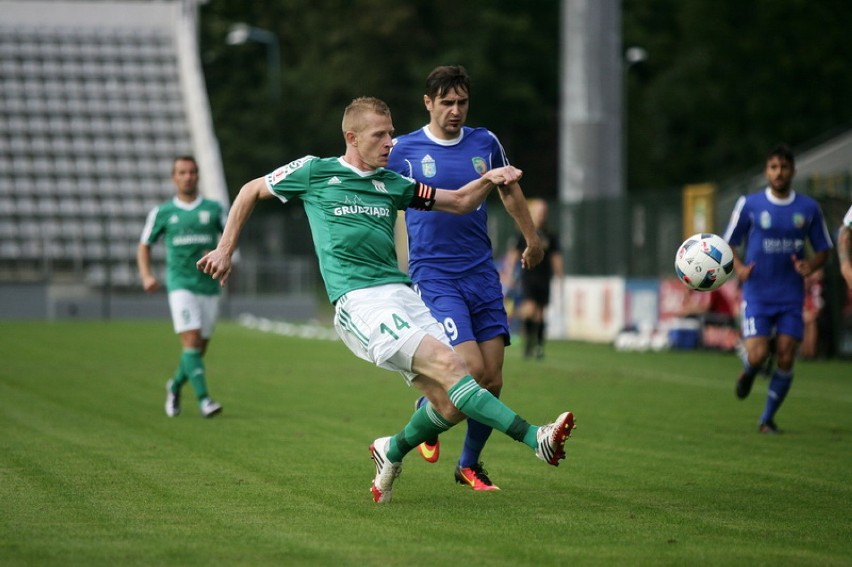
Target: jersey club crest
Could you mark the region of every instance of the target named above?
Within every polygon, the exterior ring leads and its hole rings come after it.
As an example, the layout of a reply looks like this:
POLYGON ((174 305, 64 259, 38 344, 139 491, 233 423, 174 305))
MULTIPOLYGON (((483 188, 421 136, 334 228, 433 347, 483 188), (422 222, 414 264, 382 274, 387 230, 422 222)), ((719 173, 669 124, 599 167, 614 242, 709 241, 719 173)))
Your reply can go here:
POLYGON ((437 173, 435 160, 431 156, 427 154, 421 161, 421 170, 424 177, 429 178, 434 177, 437 173))
POLYGON ((480 175, 484 175, 488 170, 486 161, 481 157, 472 157, 472 164, 476 172, 480 175))

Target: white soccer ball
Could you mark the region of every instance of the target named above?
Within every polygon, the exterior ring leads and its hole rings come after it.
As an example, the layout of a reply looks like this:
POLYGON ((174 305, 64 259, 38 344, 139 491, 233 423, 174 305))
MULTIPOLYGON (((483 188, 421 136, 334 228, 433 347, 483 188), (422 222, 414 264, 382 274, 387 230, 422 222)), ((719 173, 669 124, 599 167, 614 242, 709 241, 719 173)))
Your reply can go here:
POLYGON ((733 272, 733 254, 729 245, 720 236, 710 233, 700 233, 692 236, 682 243, 677 252, 675 260, 675 271, 678 277, 688 288, 699 291, 711 291, 717 289, 729 279, 733 272))

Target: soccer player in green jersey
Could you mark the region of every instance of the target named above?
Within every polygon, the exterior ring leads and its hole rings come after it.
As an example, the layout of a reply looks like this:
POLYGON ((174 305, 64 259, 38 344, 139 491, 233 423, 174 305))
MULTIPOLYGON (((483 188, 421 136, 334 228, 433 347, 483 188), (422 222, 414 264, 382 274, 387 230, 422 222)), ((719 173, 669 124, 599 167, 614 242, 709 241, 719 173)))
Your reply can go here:
POLYGON ((455 191, 433 188, 385 168, 392 145, 393 124, 388 106, 376 98, 364 97, 353 100, 344 113, 342 127, 346 145, 345 155, 334 158, 303 157, 243 186, 234 202, 218 246, 197 263, 199 269, 225 284, 231 269, 231 259, 241 231, 259 199, 277 197, 283 202, 296 198, 303 200, 328 297, 335 307, 334 327, 352 353, 385 369, 397 370, 430 400, 417 410, 403 429, 394 436, 377 438, 369 447, 377 470, 371 488, 374 502, 389 502, 395 478, 400 474, 403 457, 425 440, 430 440, 469 416, 531 447, 539 458, 554 466, 565 457, 564 444, 574 426, 574 415, 566 410, 551 424, 539 427, 528 423, 474 380, 460 355, 451 347, 441 324, 434 318, 418 294, 411 287, 411 279, 399 270, 393 236, 397 211, 408 207, 461 214, 474 210, 495 186, 501 187, 519 180, 522 173, 512 166, 493 169, 455 191))
POLYGON ((197 161, 191 156, 180 156, 173 161, 172 180, 176 190, 175 197, 151 210, 148 214, 138 247, 137 264, 143 287, 149 293, 157 291, 160 285, 151 268, 151 246, 162 237, 166 243, 166 289, 175 331, 181 338, 182 352, 174 377, 167 382, 166 414, 171 418, 180 414, 181 387, 189 380, 197 397, 202 417, 212 417, 222 412, 222 406, 210 397, 207 388, 203 359, 217 318, 220 287, 211 277, 198 271, 194 265, 204 254, 214 248, 225 221, 224 207, 216 201, 204 198, 199 194, 198 185, 199 176, 197 161))

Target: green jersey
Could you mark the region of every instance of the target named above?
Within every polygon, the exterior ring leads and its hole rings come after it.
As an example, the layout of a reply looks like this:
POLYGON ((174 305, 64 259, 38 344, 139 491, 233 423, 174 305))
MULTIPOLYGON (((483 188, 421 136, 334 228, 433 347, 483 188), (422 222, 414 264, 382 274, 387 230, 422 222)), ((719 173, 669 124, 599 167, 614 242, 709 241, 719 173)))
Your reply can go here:
POLYGON ((204 295, 217 295, 220 291, 219 283, 196 268, 196 262, 207 252, 215 248, 225 223, 225 212, 221 204, 216 201, 199 197, 194 201, 187 204, 176 197, 152 209, 148 214, 140 241, 150 247, 163 236, 166 248, 166 288, 170 291, 181 289, 204 295))
POLYGON ((398 211, 410 207, 431 208, 434 190, 398 173, 382 168, 367 172, 360 171, 339 158, 321 158, 306 156, 281 167, 266 176, 266 183, 269 190, 283 202, 296 198, 302 199, 309 222, 320 269, 331 303, 349 291, 391 283, 412 283, 407 275, 399 270, 394 242, 394 227, 398 211))

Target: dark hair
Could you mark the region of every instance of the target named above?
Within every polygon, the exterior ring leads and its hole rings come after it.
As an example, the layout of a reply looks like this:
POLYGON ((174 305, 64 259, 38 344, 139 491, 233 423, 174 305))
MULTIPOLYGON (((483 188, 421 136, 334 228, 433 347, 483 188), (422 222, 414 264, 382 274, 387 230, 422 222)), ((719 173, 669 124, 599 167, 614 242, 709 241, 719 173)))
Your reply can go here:
POLYGON ((182 161, 189 161, 195 164, 197 170, 198 166, 197 161, 194 156, 190 155, 177 155, 173 160, 172 169, 172 173, 174 173, 177 162, 182 161))
POLYGON ((779 143, 771 149, 767 156, 766 160, 768 161, 773 158, 778 158, 787 161, 791 166, 795 167, 795 161, 793 151, 787 144, 779 143))
POLYGON ((455 89, 469 94, 471 87, 470 78, 465 68, 460 65, 449 65, 436 67, 427 77, 426 82, 426 94, 429 98, 434 100, 437 96, 443 96, 450 91, 455 89))

